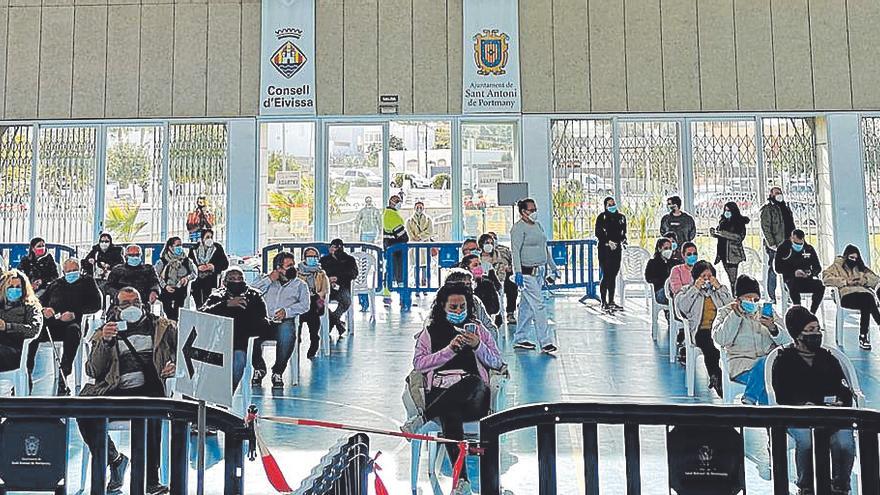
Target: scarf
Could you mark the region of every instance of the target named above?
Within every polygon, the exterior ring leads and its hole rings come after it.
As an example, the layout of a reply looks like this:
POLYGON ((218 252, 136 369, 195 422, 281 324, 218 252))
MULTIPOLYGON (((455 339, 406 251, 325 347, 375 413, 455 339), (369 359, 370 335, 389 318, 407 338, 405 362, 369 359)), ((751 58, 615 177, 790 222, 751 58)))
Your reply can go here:
POLYGON ((316 281, 316 277, 317 273, 321 270, 320 266, 313 266, 315 267, 307 266, 304 262, 300 262, 297 267, 298 274, 307 284, 311 293, 314 294, 316 291, 315 287, 316 281))
POLYGON ((170 249, 166 249, 162 255, 162 259, 164 266, 161 275, 162 278, 167 284, 176 286, 180 280, 179 272, 186 258, 186 254, 185 253, 179 256, 175 254, 170 249))
POLYGON ((209 264, 217 248, 215 244, 210 247, 206 247, 203 243, 199 243, 194 252, 194 257, 196 261, 197 265, 209 264))

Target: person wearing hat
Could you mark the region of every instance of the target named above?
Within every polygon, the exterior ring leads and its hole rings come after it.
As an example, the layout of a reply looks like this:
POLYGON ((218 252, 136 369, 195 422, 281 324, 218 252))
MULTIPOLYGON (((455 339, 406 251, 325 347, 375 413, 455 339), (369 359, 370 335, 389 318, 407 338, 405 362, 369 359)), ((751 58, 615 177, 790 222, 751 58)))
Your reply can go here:
POLYGON ((760 301, 761 294, 759 282, 749 275, 741 275, 735 280, 735 301, 718 310, 713 336, 715 343, 727 353, 727 365, 730 380, 747 386, 742 398, 742 403, 767 405, 768 401, 764 377, 764 362, 767 355, 779 345, 783 345, 792 342, 787 332, 779 331, 785 327, 782 318, 774 311, 770 317, 762 313, 760 301))
MULTIPOLYGON (((849 407, 853 406, 853 394, 839 361, 826 349, 822 347, 823 334, 816 316, 804 307, 793 306, 785 316, 785 325, 795 344, 780 349, 772 370, 772 383, 778 404, 796 406, 826 406, 849 407)), ((855 443, 852 430, 842 429, 830 433, 831 467, 831 479, 830 494, 850 494, 850 481, 855 455, 855 443)), ((788 428, 788 434, 795 440, 797 483, 800 495, 814 495, 812 443, 812 431, 808 428, 788 428)))
POLYGON ((338 238, 331 241, 328 254, 322 257, 319 262, 329 279, 331 285, 330 300, 338 302, 335 310, 329 313, 329 323, 331 328, 336 328, 340 336, 347 330, 345 324, 341 319, 342 315, 346 314, 352 302, 351 297, 351 283, 359 276, 359 270, 355 258, 345 252, 343 240, 338 238))

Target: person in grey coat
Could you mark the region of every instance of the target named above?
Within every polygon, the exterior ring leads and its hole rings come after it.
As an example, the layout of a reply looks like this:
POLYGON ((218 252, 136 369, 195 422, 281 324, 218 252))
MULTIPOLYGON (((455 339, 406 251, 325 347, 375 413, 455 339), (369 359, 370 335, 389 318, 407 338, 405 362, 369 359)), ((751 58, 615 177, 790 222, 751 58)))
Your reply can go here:
POLYGON ((667 207, 669 212, 661 218, 660 232, 661 237, 671 232, 675 234, 677 243, 680 245, 694 240, 697 234, 694 218, 689 214, 682 210, 682 199, 678 196, 673 196, 667 199, 667 207))

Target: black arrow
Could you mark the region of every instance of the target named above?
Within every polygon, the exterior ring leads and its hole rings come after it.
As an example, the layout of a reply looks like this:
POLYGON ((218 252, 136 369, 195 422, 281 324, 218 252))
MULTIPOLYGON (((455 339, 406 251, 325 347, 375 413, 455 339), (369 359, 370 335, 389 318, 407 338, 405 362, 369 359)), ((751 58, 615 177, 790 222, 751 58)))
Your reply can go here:
POLYGON ((182 350, 189 376, 191 380, 194 374, 193 359, 211 365, 223 367, 223 354, 200 348, 194 347, 194 342, 197 336, 197 332, 194 326, 182 350))

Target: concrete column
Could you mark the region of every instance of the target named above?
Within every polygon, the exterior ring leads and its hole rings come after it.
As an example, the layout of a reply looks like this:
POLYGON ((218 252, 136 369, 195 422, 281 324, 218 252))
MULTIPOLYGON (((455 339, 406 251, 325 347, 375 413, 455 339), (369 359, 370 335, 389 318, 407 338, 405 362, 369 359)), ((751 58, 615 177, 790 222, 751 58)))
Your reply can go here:
POLYGON ((255 119, 236 119, 228 122, 228 191, 227 238, 223 240, 228 253, 239 255, 251 255, 258 252, 259 212, 260 193, 259 188, 259 164, 257 151, 258 127, 255 119))
MULTIPOLYGON (((831 225, 821 222, 823 215, 819 218, 820 245, 824 251, 833 246, 833 254, 840 253, 847 244, 853 244, 859 247, 867 262, 870 262, 870 250, 868 240, 866 210, 867 206, 862 162, 860 125, 859 116, 853 113, 832 113, 816 119, 818 183, 820 210, 831 210, 831 225), (833 239, 827 238, 829 232, 833 232, 833 239)), ((826 253, 822 259, 827 262, 831 259, 826 253)))
POLYGON ((551 186, 551 179, 550 146, 551 142, 550 133, 550 118, 541 116, 523 116, 521 127, 521 146, 522 180, 529 183, 529 194, 537 202, 539 221, 543 225, 548 236, 552 238, 553 228, 553 220, 551 186))

